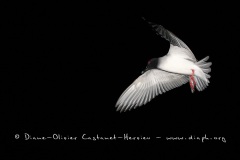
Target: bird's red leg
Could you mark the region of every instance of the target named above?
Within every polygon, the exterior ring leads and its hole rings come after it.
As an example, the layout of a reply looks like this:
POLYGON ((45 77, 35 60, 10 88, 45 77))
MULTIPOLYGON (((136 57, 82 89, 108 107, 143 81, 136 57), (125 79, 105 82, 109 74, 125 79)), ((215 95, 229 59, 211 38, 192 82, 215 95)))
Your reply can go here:
POLYGON ((190 78, 190 87, 192 91, 193 92, 194 92, 196 84, 196 82, 194 78, 194 71, 192 68, 192 73, 189 78, 190 78))

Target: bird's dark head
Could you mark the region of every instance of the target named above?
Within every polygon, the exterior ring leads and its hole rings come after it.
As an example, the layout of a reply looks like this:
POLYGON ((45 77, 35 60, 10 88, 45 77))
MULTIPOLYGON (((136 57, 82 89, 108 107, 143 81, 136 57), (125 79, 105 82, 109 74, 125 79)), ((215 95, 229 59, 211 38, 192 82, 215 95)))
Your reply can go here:
POLYGON ((157 68, 158 62, 158 58, 153 58, 149 60, 145 69, 145 70, 142 71, 142 74, 151 69, 157 68))

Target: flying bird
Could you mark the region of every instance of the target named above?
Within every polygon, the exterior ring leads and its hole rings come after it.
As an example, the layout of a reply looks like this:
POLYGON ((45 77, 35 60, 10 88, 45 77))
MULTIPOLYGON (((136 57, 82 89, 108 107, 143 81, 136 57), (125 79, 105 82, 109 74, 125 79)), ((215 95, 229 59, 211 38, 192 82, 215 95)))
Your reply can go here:
POLYGON ((165 56, 151 59, 145 69, 142 73, 122 94, 119 98, 116 104, 117 111, 126 111, 144 105, 149 102, 158 95, 170 90, 178 87, 189 82, 191 91, 194 94, 195 88, 199 91, 203 91, 207 87, 210 82, 209 80, 210 76, 208 73, 211 71, 211 67, 212 63, 206 61, 210 58, 208 56, 197 62, 197 60, 192 52, 188 46, 174 34, 160 25, 154 23, 148 22, 156 32, 156 34, 169 41, 170 45, 169 51, 165 56))

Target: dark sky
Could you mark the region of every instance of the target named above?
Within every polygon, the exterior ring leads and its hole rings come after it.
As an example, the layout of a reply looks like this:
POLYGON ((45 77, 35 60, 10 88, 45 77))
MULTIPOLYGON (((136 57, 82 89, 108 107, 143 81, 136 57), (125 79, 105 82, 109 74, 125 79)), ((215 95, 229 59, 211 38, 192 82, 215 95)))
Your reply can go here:
POLYGON ((191 153, 196 156, 204 156, 210 153, 214 158, 227 157, 236 151, 236 148, 229 148, 237 143, 233 134, 237 126, 236 122, 239 115, 237 111, 237 97, 234 92, 238 86, 236 78, 238 57, 239 51, 237 44, 238 27, 236 22, 239 17, 233 5, 223 4, 208 5, 204 4, 189 4, 189 6, 173 4, 120 4, 106 3, 67 4, 58 2, 46 4, 41 3, 22 3, 18 4, 12 4, 5 7, 2 21, 4 42, 2 44, 5 49, 0 57, 1 87, 1 116, 3 124, 6 153, 14 152, 13 156, 18 157, 46 158, 49 153, 53 153, 52 158, 58 155, 63 157, 86 154, 114 159, 115 155, 123 156, 129 152, 134 157, 139 156, 143 159, 151 159, 151 157, 174 157, 178 155, 187 155, 191 153), (210 86, 202 92, 191 93, 189 83, 158 96, 146 105, 125 113, 116 112, 115 104, 121 94, 140 74, 145 67, 149 59, 166 55, 169 47, 169 43, 154 33, 149 25, 140 18, 144 17, 149 21, 162 25, 183 40, 193 52, 198 60, 208 56, 213 64, 210 82, 210 86), (202 136, 206 134, 210 136, 221 136, 227 139, 227 144, 217 141, 210 141, 206 143, 184 141, 172 142, 152 140, 148 141, 99 141, 95 142, 82 140, 76 141, 26 141, 22 139, 15 140, 14 134, 24 135, 25 132, 35 136, 47 136, 56 133, 63 135, 78 136, 81 140, 81 135, 85 133, 91 136, 98 134, 104 136, 128 134, 135 136, 182 136, 187 137, 191 135, 202 136))

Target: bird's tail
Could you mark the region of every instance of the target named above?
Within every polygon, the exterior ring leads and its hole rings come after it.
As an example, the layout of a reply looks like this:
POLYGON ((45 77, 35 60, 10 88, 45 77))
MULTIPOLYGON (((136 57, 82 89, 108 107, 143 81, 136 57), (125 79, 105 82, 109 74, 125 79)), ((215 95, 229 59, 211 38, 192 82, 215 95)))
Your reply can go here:
POLYGON ((196 87, 198 91, 203 91, 208 85, 209 82, 210 84, 209 78, 211 77, 208 73, 212 72, 211 71, 211 70, 210 66, 213 64, 211 62, 207 62, 207 61, 209 58, 209 56, 208 56, 203 59, 195 63, 199 68, 199 70, 196 70, 196 76, 194 76, 194 77, 196 81, 196 87))

